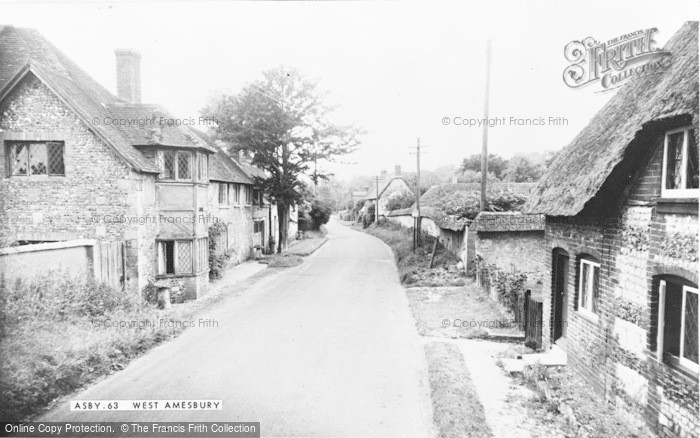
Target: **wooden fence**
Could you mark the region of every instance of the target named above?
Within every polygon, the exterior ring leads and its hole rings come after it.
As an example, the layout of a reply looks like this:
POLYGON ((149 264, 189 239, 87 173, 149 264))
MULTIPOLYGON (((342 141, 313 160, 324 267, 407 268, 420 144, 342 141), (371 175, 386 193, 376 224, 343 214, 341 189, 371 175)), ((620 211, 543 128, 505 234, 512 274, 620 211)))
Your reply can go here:
POLYGON ((97 242, 93 247, 92 262, 95 279, 118 289, 123 289, 125 282, 125 250, 123 242, 97 242))
POLYGON ((519 329, 525 332, 525 345, 539 350, 542 346, 543 312, 543 304, 538 289, 535 296, 532 295, 532 291, 535 286, 527 283, 524 290, 512 291, 504 295, 493 289, 493 287, 488 270, 477 268, 477 284, 493 299, 499 303, 512 313, 515 323, 519 329))
POLYGON ((525 345, 526 345, 539 351, 542 347, 543 309, 543 304, 540 298, 535 298, 528 296, 525 302, 524 314, 525 316, 524 324, 525 328, 525 345))

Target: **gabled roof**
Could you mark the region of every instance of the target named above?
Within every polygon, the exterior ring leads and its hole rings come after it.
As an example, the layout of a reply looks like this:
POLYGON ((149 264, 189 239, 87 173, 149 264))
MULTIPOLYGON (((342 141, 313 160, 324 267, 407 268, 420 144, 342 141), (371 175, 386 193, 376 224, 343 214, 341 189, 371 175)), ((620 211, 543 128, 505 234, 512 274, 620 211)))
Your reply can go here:
MULTIPOLYGON (((581 212, 587 204, 596 198, 603 186, 626 157, 634 160, 633 154, 628 154, 628 148, 647 125, 684 116, 697 125, 698 119, 698 22, 686 22, 664 47, 671 55, 671 66, 664 72, 631 79, 593 118, 568 146, 561 151, 541 180, 522 211, 529 213, 541 213, 553 216, 574 216, 581 212)), ((622 184, 607 184, 612 189, 623 191, 622 184)))
POLYGON ((160 144, 168 146, 202 147, 209 150, 186 126, 160 126, 153 132, 153 127, 111 123, 116 119, 149 119, 155 114, 168 114, 163 110, 155 105, 132 104, 124 101, 113 95, 93 79, 34 29, 17 28, 10 26, 1 26, 0 32, 0 101, 9 94, 11 90, 29 74, 33 75, 43 83, 80 117, 87 126, 135 170, 150 173, 161 172, 154 163, 133 146, 147 144, 160 144))
MULTIPOLYGON (((395 175, 397 176, 387 177, 379 180, 378 184, 379 196, 380 198, 388 188, 394 180, 401 180, 408 188, 408 185, 403 177, 399 175, 395 175)), ((377 198, 377 183, 375 182, 370 184, 364 196, 364 200, 373 200, 377 198)))

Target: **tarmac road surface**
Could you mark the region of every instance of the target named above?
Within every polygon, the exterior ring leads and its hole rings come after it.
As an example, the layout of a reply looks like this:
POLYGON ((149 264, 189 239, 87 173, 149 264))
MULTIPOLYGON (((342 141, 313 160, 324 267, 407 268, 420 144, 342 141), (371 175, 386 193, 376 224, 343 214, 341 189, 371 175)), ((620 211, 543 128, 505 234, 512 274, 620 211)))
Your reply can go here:
POLYGON ((262 436, 435 436, 425 358, 397 273, 391 250, 378 239, 331 221, 328 225, 329 241, 301 265, 264 277, 239 296, 223 300, 213 309, 204 311, 200 318, 216 320, 218 327, 190 327, 179 337, 154 349, 119 372, 68 398, 41 417, 39 421, 220 421, 260 421, 262 436), (70 412, 67 400, 222 400, 222 409, 210 411, 167 411, 159 410, 70 412))

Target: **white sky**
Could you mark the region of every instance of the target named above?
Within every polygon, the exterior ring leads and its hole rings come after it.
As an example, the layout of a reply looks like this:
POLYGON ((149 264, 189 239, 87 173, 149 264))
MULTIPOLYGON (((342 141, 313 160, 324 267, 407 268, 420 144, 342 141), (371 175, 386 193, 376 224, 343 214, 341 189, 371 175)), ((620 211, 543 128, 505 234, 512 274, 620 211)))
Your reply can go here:
POLYGON ((334 122, 355 122, 369 131, 359 151, 340 160, 357 164, 334 165, 331 170, 343 178, 355 174, 372 174, 400 163, 406 171, 415 169, 415 157, 409 153, 418 136, 426 147, 422 168, 432 169, 444 164, 457 164, 464 156, 481 151, 481 129, 442 125, 442 117, 482 118, 485 70, 485 40, 490 36, 493 48, 490 116, 531 118, 555 116, 567 117, 569 126, 519 127, 499 126, 489 130, 489 151, 507 156, 516 152, 558 149, 569 142, 611 95, 594 93, 591 88, 572 90, 562 82, 562 72, 568 64, 562 51, 567 43, 590 36, 602 41, 640 29, 656 27, 659 46, 666 42, 685 21, 698 19, 696 1, 597 1, 575 2, 548 1, 432 2, 152 2, 8 3, 0 1, 0 24, 36 28, 97 80, 115 92, 114 47, 130 47, 141 51, 143 102, 161 104, 177 116, 196 118, 210 96, 222 90, 237 91, 246 83, 259 78, 261 71, 283 64, 297 67, 305 76, 321 78, 321 88, 330 92, 329 103, 339 105, 334 122))

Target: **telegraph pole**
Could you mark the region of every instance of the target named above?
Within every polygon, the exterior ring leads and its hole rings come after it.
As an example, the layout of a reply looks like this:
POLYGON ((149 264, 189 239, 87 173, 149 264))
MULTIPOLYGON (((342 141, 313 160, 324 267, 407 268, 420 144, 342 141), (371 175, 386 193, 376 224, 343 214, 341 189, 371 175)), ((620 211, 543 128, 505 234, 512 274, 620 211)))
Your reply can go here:
POLYGON ((379 223, 379 176, 375 176, 376 190, 375 211, 375 224, 378 225, 379 223))
POLYGON ((417 162, 416 203, 417 215, 415 231, 416 235, 416 246, 418 247, 422 246, 421 231, 421 212, 420 199, 421 195, 420 190, 420 155, 421 151, 420 138, 418 136, 417 140, 416 152, 417 162))
POLYGON ((488 163, 488 128, 489 106, 490 69, 491 57, 491 40, 487 39, 486 58, 486 82, 485 91, 484 114, 484 119, 482 135, 481 185, 480 211, 486 211, 488 163))

